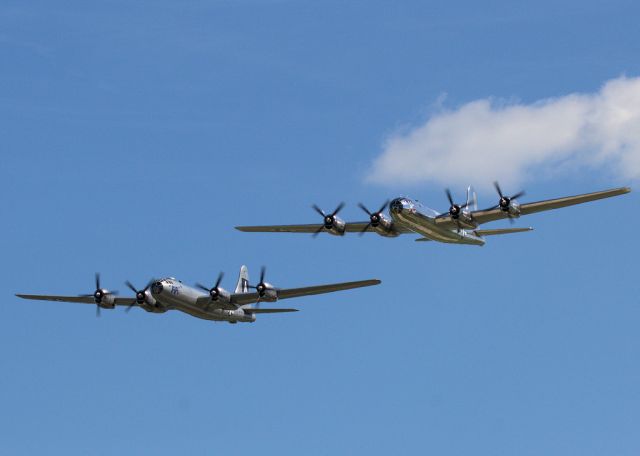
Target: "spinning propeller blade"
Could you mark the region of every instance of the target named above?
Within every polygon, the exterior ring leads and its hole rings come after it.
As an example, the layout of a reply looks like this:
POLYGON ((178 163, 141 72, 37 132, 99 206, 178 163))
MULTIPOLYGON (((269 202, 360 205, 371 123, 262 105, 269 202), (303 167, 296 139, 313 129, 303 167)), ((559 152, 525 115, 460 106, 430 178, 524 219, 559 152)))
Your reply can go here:
POLYGON ((315 237, 321 232, 325 229, 330 229, 334 226, 335 220, 336 215, 344 208, 345 204, 344 202, 341 202, 331 214, 327 214, 320 208, 315 204, 312 205, 312 207, 317 213, 323 217, 323 225, 316 230, 311 236, 315 237))

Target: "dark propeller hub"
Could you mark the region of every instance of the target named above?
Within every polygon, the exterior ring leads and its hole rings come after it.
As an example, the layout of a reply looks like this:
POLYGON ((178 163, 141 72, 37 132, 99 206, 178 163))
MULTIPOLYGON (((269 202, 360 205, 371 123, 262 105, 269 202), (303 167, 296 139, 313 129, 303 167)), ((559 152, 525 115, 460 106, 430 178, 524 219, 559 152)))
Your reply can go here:
POLYGON ((143 289, 137 289, 128 279, 125 283, 129 289, 135 293, 135 298, 124 311, 129 312, 133 306, 137 304, 141 306, 145 304, 149 304, 147 301, 147 297, 146 293, 153 284, 153 292, 157 291, 156 290, 156 286, 159 282, 154 283, 154 279, 151 279, 146 285, 143 289))
POLYGON ((102 299, 104 295, 103 291, 99 289, 95 291, 94 296, 95 301, 99 303, 102 299))
POLYGON ((224 275, 224 274, 225 273, 221 272, 218 277, 214 285, 210 288, 198 283, 196 286, 204 291, 208 292, 212 300, 215 301, 220 297, 220 290, 219 286, 221 282, 224 275))
POLYGON ((315 236, 324 230, 331 230, 335 227, 336 219, 336 215, 341 211, 344 206, 344 203, 340 203, 332 213, 326 213, 320 208, 316 204, 312 205, 312 207, 317 213, 323 217, 323 225, 312 235, 315 236))
POLYGON ((505 212, 509 212, 510 207, 511 205, 511 201, 519 198, 524 196, 525 192, 521 191, 515 194, 508 196, 503 194, 498 182, 494 182, 494 186, 500 198, 497 206, 494 206, 494 208, 498 207, 505 212))
MULTIPOLYGON (((389 205, 389 201, 386 201, 380 208, 377 212, 371 212, 367 207, 360 203, 358 205, 363 211, 369 215, 370 221, 362 230, 360 233, 361 235, 369 229, 370 226, 375 228, 379 226, 383 219, 383 212, 387 207, 389 205)), ((398 201, 394 201, 394 205, 395 203, 398 201)))
POLYGON ((461 206, 461 205, 455 203, 451 193, 449 189, 445 189, 446 196, 450 204, 449 213, 452 219, 457 221, 463 208, 468 208, 468 202, 461 206))
POLYGON ((261 299, 267 296, 268 286, 265 280, 266 269, 264 266, 261 268, 260 279, 256 286, 249 286, 250 288, 254 288, 258 294, 258 298, 256 303, 256 307, 259 307, 261 299))

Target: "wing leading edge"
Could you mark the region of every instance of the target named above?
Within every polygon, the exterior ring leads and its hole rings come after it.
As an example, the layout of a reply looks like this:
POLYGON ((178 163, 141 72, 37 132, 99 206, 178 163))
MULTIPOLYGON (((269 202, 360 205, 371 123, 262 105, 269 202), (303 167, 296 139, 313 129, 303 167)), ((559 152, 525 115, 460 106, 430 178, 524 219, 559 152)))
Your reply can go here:
MULTIPOLYGON (((23 299, 48 301, 65 302, 89 304, 95 304, 95 299, 91 296, 67 296, 45 295, 15 294, 17 295, 14 295, 23 299)), ((114 301, 115 305, 128 306, 137 299, 134 297, 114 297, 114 301)))
POLYGON ((236 226, 235 228, 240 231, 247 232, 278 232, 301 233, 314 233, 318 231, 322 226, 321 224, 302 224, 300 225, 283 225, 261 226, 236 226))
MULTIPOLYGON (((378 285, 382 281, 375 279, 368 280, 349 282, 321 285, 297 288, 283 289, 276 289, 278 299, 287 299, 297 297, 305 296, 328 293, 351 289, 378 285)), ((231 295, 231 302, 240 306, 257 302, 259 298, 258 293, 240 293, 231 295)))
MULTIPOLYGON (((275 232, 298 233, 305 233, 312 234, 318 232, 323 228, 323 224, 302 224, 298 225, 276 225, 254 226, 236 226, 235 228, 240 231, 247 232, 275 232)), ((375 228, 368 222, 347 222, 345 225, 345 232, 352 233, 359 233, 364 231, 369 232, 375 232, 375 228), (364 227, 368 227, 366 231, 364 227)), ((412 232, 401 227, 394 227, 400 234, 412 232)))
MULTIPOLYGON (((527 215, 539 212, 561 208, 625 194, 632 190, 628 187, 622 187, 607 190, 553 199, 545 200, 529 203, 524 203, 520 205, 520 215, 527 215)), ((508 214, 499 208, 476 211, 471 212, 472 219, 479 224, 482 224, 503 219, 509 218, 508 214)), ((437 225, 443 224, 449 226, 453 229, 457 226, 450 216, 445 216, 436 218, 437 225)))

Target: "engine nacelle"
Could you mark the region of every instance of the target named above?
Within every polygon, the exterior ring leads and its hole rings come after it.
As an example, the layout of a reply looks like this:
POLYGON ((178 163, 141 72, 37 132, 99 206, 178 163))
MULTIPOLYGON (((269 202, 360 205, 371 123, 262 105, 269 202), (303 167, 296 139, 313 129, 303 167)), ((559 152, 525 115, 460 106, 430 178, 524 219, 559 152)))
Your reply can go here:
POLYGON ((510 217, 518 218, 521 214, 521 209, 520 205, 517 201, 513 200, 511 200, 508 205, 506 209, 502 209, 503 211, 508 213, 510 217))
POLYGON ((344 235, 345 231, 346 224, 343 220, 336 216, 326 216, 324 223, 324 228, 328 233, 333 235, 340 236, 344 235))
POLYGON ((256 288, 261 301, 270 302, 275 302, 278 300, 277 291, 273 285, 266 283, 260 283, 256 288))
POLYGON ((94 300, 97 305, 101 308, 106 309, 115 309, 115 299, 114 295, 109 292, 110 291, 104 289, 100 289, 95 292, 94 296, 94 300))
POLYGON ((382 214, 376 214, 373 216, 377 217, 375 224, 373 218, 371 225, 374 229, 376 233, 382 236, 387 237, 396 237, 400 234, 394 230, 394 222, 386 217, 382 214))
POLYGON ((142 302, 138 301, 141 306, 156 307, 158 304, 157 300, 155 299, 149 290, 147 290, 144 294, 144 299, 142 302))
POLYGON ((210 296, 212 301, 217 302, 230 302, 231 298, 231 294, 226 290, 220 287, 218 287, 211 290, 210 291, 210 296))

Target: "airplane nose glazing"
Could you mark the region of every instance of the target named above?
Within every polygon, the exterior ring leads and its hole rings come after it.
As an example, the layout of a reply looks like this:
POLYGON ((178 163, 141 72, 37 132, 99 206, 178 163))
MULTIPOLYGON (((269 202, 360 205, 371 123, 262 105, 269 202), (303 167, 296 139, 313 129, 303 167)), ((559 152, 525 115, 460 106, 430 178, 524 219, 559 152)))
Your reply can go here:
POLYGON ((400 199, 396 199, 391 202, 390 207, 390 211, 394 213, 401 213, 404 207, 403 201, 400 199))
POLYGON ((160 294, 163 290, 163 286, 161 282, 156 282, 152 285, 151 292, 152 290, 152 294, 160 294))

